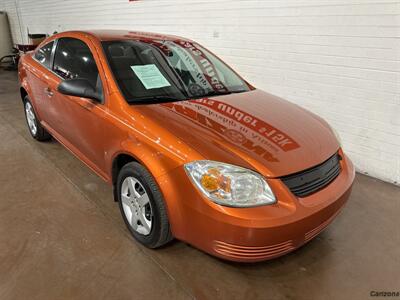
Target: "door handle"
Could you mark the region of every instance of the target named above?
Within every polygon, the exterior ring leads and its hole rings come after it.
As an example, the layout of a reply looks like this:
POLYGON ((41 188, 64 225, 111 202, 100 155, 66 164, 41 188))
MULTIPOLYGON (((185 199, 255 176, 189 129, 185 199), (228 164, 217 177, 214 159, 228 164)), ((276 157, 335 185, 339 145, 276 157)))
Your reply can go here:
POLYGON ((50 88, 48 87, 44 89, 45 95, 46 93, 48 97, 51 98, 54 94, 50 88))

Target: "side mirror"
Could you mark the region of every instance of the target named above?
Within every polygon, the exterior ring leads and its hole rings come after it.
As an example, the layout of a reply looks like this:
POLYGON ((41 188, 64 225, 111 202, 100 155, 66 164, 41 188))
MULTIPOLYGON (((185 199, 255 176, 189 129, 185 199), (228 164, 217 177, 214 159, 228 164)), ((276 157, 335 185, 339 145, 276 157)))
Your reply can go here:
POLYGON ((40 63, 44 63, 44 62, 46 59, 45 55, 43 53, 39 52, 37 52, 35 56, 35 57, 40 63))
POLYGON ((74 79, 67 79, 63 81, 59 84, 57 89, 61 94, 80 97, 87 98, 95 100, 99 102, 102 102, 102 98, 101 96, 87 79, 81 78, 76 78, 74 79))

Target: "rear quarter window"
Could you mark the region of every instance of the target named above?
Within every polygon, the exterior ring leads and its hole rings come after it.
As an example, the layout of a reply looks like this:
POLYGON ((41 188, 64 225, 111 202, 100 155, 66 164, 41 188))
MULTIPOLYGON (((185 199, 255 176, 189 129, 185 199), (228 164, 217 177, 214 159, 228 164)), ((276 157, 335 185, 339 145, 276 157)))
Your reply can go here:
POLYGON ((40 48, 35 52, 34 57, 36 60, 44 66, 48 68, 50 68, 51 53, 53 48, 54 42, 55 41, 53 41, 49 43, 40 48))

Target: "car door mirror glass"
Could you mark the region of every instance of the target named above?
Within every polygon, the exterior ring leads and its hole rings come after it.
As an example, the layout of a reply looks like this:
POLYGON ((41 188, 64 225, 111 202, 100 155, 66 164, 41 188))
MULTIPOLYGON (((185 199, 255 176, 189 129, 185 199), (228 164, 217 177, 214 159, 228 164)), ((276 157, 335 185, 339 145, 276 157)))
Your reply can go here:
POLYGON ((38 61, 43 64, 44 63, 46 59, 45 55, 39 52, 40 53, 35 54, 37 55, 35 56, 38 61))
POLYGON ((89 80, 82 78, 77 78, 73 79, 67 79, 62 81, 58 86, 57 90, 62 94, 72 96, 87 98, 95 100, 98 102, 102 102, 102 98, 96 90, 89 81, 89 80))

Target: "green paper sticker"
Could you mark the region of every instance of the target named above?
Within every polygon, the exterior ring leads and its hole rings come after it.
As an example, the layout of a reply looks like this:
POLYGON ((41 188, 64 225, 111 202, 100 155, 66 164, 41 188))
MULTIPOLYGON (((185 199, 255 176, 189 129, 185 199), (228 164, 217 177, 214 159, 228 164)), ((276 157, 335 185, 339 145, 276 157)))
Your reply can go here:
POLYGON ((141 65, 131 66, 131 67, 133 71, 140 80, 146 89, 151 89, 160 88, 164 87, 171 86, 167 79, 166 79, 157 67, 157 66, 153 64, 150 64, 146 65, 141 65))

